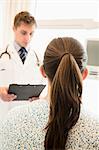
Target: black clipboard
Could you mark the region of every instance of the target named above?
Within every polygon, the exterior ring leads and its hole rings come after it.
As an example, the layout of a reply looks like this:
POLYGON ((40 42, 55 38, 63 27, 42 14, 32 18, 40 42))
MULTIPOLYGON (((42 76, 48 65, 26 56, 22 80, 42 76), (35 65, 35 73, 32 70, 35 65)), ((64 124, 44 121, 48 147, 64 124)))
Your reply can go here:
POLYGON ((14 94, 18 97, 17 98, 13 100, 27 100, 32 97, 39 97, 39 96, 45 87, 47 85, 40 84, 36 85, 32 85, 28 84, 27 85, 15 84, 10 84, 9 86, 8 93, 10 94, 14 94))

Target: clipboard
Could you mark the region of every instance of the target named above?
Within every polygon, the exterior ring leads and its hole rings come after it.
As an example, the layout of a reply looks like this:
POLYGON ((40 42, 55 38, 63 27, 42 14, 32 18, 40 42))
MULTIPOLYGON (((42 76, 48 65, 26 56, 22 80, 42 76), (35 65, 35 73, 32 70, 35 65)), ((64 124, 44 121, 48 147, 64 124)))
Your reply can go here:
POLYGON ((13 100, 22 100, 20 101, 25 100, 27 100, 32 97, 39 97, 39 96, 45 87, 47 85, 40 84, 36 85, 32 85, 28 84, 27 85, 19 84, 10 84, 9 87, 8 92, 9 94, 13 94, 17 95, 17 98, 13 100))

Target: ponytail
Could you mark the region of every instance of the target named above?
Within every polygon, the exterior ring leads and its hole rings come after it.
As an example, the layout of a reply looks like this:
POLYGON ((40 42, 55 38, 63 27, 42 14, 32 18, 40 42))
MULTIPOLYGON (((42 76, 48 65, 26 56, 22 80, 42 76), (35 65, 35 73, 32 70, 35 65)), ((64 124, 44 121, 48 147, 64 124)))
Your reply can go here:
POLYGON ((61 60, 51 84, 51 92, 50 99, 51 97, 50 104, 50 109, 49 120, 48 124, 46 128, 47 130, 45 138, 45 150, 64 150, 65 148, 66 143, 68 135, 69 130, 75 125, 79 117, 80 112, 80 108, 82 92, 82 76, 79 68, 72 54, 66 53, 62 55, 61 60))

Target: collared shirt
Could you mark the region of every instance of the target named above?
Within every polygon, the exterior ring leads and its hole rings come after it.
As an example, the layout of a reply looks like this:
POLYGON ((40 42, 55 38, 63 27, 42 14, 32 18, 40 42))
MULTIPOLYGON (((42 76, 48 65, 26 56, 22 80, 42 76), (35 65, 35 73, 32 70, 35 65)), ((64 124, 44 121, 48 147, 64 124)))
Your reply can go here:
MULTIPOLYGON (((21 47, 15 40, 14 42, 13 45, 14 43, 14 48, 15 48, 17 52, 20 52, 18 51, 22 48, 21 47)), ((24 48, 28 51, 26 52, 29 52, 30 48, 30 45, 29 45, 26 47, 24 48)), ((27 55, 28 53, 26 53, 26 57, 27 55)), ((20 53, 18 53, 18 54, 19 54, 20 53)))

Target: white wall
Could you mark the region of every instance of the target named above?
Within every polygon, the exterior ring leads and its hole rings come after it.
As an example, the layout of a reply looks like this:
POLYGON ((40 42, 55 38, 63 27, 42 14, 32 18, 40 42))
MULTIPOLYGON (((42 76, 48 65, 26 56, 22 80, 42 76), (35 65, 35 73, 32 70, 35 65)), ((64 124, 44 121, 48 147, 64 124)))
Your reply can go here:
POLYGON ((99 39, 99 29, 37 29, 37 31, 36 31, 32 40, 31 45, 33 46, 34 50, 38 52, 38 53, 42 60, 43 56, 43 55, 47 45, 53 38, 58 37, 67 36, 71 36, 78 39, 83 45, 85 48, 86 51, 86 43, 87 39, 99 39))

